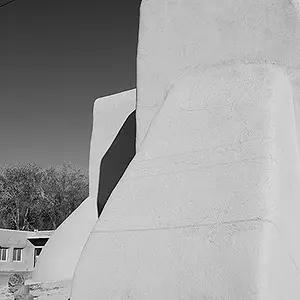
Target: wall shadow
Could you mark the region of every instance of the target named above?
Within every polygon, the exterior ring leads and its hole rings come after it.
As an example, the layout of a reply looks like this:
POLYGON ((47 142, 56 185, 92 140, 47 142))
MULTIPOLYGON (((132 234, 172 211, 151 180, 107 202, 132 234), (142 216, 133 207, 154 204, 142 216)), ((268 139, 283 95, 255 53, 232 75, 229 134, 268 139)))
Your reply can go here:
POLYGON ((100 164, 100 173, 99 180, 97 201, 98 217, 100 216, 107 201, 110 195, 124 173, 136 152, 136 111, 133 111, 127 118, 118 133, 110 147, 106 153, 103 157, 100 164))

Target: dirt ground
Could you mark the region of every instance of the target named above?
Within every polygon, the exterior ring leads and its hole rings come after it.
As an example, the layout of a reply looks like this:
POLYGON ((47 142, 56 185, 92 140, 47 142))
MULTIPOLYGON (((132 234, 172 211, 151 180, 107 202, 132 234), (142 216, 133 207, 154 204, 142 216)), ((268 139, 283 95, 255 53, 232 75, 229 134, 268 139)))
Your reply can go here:
MULTIPOLYGON (((43 283, 31 284, 30 287, 30 292, 34 297, 35 299, 40 300, 66 300, 70 297, 71 283, 71 279, 70 281, 66 281, 43 283)), ((3 286, 1 287, 0 288, 0 300, 13 300, 13 295, 7 292, 7 286, 3 286)))

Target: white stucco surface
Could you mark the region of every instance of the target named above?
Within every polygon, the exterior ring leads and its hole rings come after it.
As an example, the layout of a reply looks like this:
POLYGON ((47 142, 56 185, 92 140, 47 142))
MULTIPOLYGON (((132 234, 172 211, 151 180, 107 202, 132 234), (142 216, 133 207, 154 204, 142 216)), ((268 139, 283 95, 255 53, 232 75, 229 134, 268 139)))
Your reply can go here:
POLYGON ((104 300, 170 300, 179 299, 266 300, 300 300, 300 241, 299 236, 300 220, 299 107, 300 26, 298 2, 286 0, 266 0, 262 1, 244 0, 142 0, 137 65, 137 142, 138 152, 115 189, 91 233, 77 266, 72 287, 71 300, 104 300))
POLYGON ((300 28, 298 2, 289 0, 265 0, 261 1, 245 0, 143 0, 141 8, 137 65, 137 89, 138 93, 137 110, 137 145, 139 149, 151 122, 160 108, 168 92, 168 87, 177 77, 180 73, 184 72, 187 68, 199 65, 210 65, 230 61, 253 62, 273 62, 291 68, 299 68, 300 58, 300 28))
POLYGON ((97 197, 98 189, 100 166, 101 160, 112 143, 126 119, 131 112, 135 110, 136 104, 136 89, 132 89, 124 92, 97 99, 94 105, 94 113, 93 132, 91 140, 90 157, 90 161, 93 162, 90 166, 89 173, 90 194, 97 197))
POLYGON ((32 276, 32 281, 58 281, 72 278, 77 263, 91 230, 95 224, 97 217, 97 200, 99 176, 100 164, 102 158, 111 144, 127 117, 135 108, 136 98, 135 89, 113 95, 100 98, 95 101, 93 115, 93 125, 90 149, 89 176, 89 196, 58 228, 48 242, 42 252, 32 276))
POLYGON ((145 300, 203 299, 246 300, 267 300, 300 299, 300 253, 299 230, 300 226, 299 175, 299 157, 294 112, 294 91, 289 77, 284 69, 270 64, 238 64, 231 63, 204 68, 200 66, 189 70, 174 81, 138 152, 111 196, 101 216, 93 229, 77 266, 72 288, 72 300, 120 299, 145 300))
POLYGON ((96 198, 90 196, 58 227, 47 243, 39 257, 37 264, 33 272, 32 277, 32 282, 55 281, 64 280, 72 278, 78 260, 89 234, 97 219, 96 202, 96 198))

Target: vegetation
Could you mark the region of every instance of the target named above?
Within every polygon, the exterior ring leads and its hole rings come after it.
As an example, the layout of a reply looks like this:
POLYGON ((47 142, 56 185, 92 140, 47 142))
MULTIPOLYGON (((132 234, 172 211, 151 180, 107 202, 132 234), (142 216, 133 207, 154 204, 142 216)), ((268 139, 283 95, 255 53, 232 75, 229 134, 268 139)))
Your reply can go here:
POLYGON ((19 164, 0 168, 0 228, 20 230, 54 230, 75 210, 88 195, 88 176, 87 172, 71 164, 66 164, 56 167, 51 167, 44 169, 35 164, 31 164, 23 165, 19 164))

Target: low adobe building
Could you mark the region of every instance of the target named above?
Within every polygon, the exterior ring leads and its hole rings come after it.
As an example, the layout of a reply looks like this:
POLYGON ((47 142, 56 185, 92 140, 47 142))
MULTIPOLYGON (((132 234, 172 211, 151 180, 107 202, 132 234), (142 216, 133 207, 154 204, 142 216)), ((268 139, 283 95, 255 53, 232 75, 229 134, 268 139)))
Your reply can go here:
POLYGON ((0 271, 30 271, 34 268, 38 258, 44 246, 54 231, 21 231, 5 229, 0 229, 0 271))

